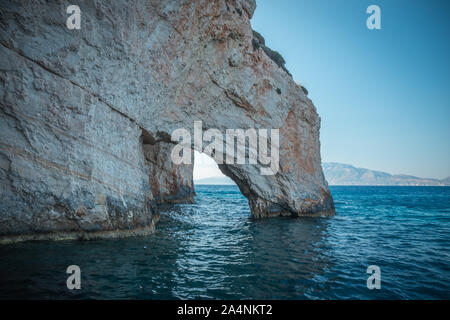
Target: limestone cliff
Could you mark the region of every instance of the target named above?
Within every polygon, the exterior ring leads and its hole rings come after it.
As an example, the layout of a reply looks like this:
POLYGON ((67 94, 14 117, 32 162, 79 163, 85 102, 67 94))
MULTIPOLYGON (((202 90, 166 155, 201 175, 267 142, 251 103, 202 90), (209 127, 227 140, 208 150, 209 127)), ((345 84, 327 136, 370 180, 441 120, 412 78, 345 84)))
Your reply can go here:
POLYGON ((328 215, 334 212, 333 202, 321 169, 319 135, 320 119, 312 102, 284 69, 260 47, 256 46, 250 20, 256 5, 253 0, 114 0, 79 1, 81 12, 81 30, 69 30, 66 26, 66 2, 3 0, 0 4, 0 231, 2 242, 27 239, 88 238, 144 234, 153 231, 158 215, 157 202, 193 200, 192 167, 174 166, 168 159, 172 143, 170 133, 181 127, 192 131, 194 120, 202 120, 204 129, 217 128, 223 132, 229 128, 280 128, 280 171, 274 176, 260 176, 259 165, 220 165, 221 170, 234 180, 248 199, 254 217, 265 217, 283 214, 296 215, 328 215))

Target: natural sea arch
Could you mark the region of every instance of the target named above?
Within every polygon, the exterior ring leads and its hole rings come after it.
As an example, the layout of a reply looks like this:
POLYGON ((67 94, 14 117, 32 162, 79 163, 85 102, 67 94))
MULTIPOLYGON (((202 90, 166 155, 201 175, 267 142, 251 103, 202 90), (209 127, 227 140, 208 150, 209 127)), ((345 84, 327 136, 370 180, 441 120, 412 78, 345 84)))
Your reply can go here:
POLYGON ((83 2, 81 30, 70 30, 65 27, 66 5, 59 1, 41 2, 29 7, 25 1, 1 0, 0 5, 1 21, 5 28, 0 34, 1 89, 6 93, 0 98, 0 179, 2 201, 0 205, 0 242, 29 240, 118 237, 154 232, 158 212, 154 202, 179 201, 193 193, 192 167, 174 168, 168 158, 172 143, 169 137, 174 130, 184 128, 193 134, 195 121, 201 120, 205 129, 216 128, 221 132, 234 128, 279 129, 280 137, 279 170, 276 175, 261 176, 259 165, 219 165, 220 170, 238 184, 242 194, 247 197, 252 215, 257 218, 285 215, 298 216, 325 216, 334 214, 334 204, 322 171, 320 157, 320 117, 306 90, 293 79, 280 60, 265 45, 263 39, 253 32, 250 21, 256 6, 254 0, 218 1, 153 1, 129 0, 125 6, 123 2, 102 0, 83 2))

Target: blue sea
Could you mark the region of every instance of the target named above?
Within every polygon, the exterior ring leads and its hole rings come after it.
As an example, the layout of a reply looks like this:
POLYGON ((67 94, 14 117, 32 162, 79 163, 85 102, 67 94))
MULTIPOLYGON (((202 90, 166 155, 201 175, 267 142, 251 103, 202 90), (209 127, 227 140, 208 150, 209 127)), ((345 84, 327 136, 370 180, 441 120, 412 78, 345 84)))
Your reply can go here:
POLYGON ((336 206, 336 216, 329 218, 277 218, 262 220, 252 220, 247 201, 235 186, 197 186, 195 204, 167 206, 163 211, 155 235, 123 239, 90 241, 31 242, 0 246, 0 298, 73 299, 362 299, 450 299, 450 187, 330 187, 336 206), (66 288, 66 267, 77 264, 81 270, 81 289, 71 291, 66 288), (367 268, 371 265, 379 266, 381 274, 381 288, 369 290, 367 286, 367 268))

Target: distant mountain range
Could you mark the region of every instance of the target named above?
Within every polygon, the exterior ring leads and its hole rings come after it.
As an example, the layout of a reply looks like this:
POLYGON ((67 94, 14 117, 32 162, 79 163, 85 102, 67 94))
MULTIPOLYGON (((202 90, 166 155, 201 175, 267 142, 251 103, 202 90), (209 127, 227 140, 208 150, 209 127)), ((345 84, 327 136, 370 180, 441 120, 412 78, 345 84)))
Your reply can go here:
MULTIPOLYGON (((329 185, 348 185, 399 186, 450 186, 450 177, 441 180, 429 178, 423 178, 407 175, 394 175, 384 172, 361 168, 357 168, 351 165, 339 163, 322 163, 324 173, 329 185)), ((234 185, 235 183, 229 177, 212 177, 194 180, 194 183, 200 185, 234 185)))
POLYGON ((322 163, 324 173, 329 185, 357 185, 402 186, 450 186, 450 176, 443 180, 428 178, 423 178, 407 175, 394 175, 384 172, 361 168, 357 168, 351 165, 339 163, 322 163))

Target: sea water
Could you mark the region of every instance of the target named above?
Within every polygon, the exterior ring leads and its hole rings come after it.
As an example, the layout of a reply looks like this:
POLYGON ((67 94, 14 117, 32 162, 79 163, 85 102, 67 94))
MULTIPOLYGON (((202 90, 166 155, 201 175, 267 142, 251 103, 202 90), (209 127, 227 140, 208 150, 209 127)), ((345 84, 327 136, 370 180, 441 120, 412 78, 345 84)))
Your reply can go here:
POLYGON ((90 241, 29 242, 0 246, 0 298, 77 299, 309 299, 450 299, 450 187, 330 187, 336 206, 336 216, 329 218, 279 218, 256 220, 251 218, 247 201, 236 186, 196 186, 195 204, 167 206, 162 212, 156 233, 150 236, 121 239, 90 241), (81 271, 81 290, 69 290, 66 285, 68 265, 78 265, 81 271), (372 265, 380 267, 381 289, 369 289, 367 268, 372 265))

